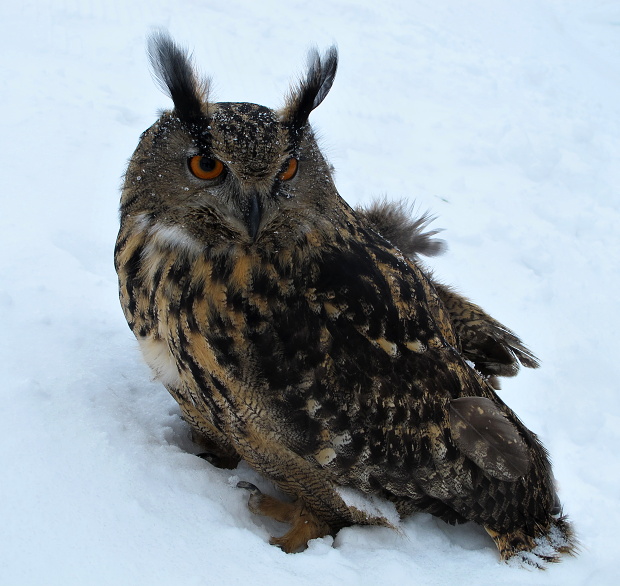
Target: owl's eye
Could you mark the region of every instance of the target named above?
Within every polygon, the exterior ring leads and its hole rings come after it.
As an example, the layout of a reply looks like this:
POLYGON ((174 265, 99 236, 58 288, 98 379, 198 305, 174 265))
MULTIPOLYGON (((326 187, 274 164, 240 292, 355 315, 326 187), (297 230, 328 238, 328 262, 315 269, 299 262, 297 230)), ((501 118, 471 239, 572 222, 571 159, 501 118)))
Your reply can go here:
POLYGON ((224 164, 217 159, 199 155, 189 158, 189 168, 193 175, 202 180, 210 180, 215 179, 222 175, 225 169, 224 164))
POLYGON ((278 176, 281 181, 287 181, 293 178, 296 174, 298 167, 298 160, 292 157, 288 160, 287 165, 284 171, 278 176))

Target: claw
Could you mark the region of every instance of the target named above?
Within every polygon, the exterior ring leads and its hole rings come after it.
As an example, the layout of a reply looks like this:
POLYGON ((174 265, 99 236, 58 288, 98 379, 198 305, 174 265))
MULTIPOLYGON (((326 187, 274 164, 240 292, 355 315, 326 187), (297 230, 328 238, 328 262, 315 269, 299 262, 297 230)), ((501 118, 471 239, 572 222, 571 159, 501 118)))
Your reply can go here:
POLYGON ((235 487, 240 488, 248 490, 252 495, 252 496, 256 495, 260 495, 262 494, 260 490, 253 484, 246 481, 239 481, 235 487))
POLYGON ((245 481, 239 481, 235 487, 240 488, 250 491, 250 496, 248 500, 248 507, 252 513, 273 516, 269 513, 262 512, 264 508, 269 506, 272 502, 279 503, 275 498, 265 495, 252 483, 245 481))

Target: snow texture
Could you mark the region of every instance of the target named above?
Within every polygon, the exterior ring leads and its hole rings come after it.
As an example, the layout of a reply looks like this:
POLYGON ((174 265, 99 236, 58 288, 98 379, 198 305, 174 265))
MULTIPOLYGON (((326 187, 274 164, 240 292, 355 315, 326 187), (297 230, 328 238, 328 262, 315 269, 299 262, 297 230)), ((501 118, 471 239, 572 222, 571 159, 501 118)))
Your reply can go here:
POLYGON ((358 0, 306 1, 26 0, 1 3, 0 16, 2 122, 0 234, 3 248, 0 270, 2 440, 0 444, 0 583, 4 585, 341 584, 619 584, 620 470, 620 412, 617 298, 620 282, 620 5, 612 0, 358 0), (303 70, 307 48, 338 44, 342 62, 331 93, 310 118, 337 173, 337 187, 350 204, 367 204, 375 197, 405 198, 437 216, 450 251, 430 263, 439 278, 453 285, 519 334, 542 360, 542 367, 506 381, 500 395, 541 438, 552 454, 561 498, 582 543, 581 554, 541 571, 501 562, 489 537, 475 525, 451 527, 425 514, 402 521, 399 531, 376 527, 353 527, 311 543, 305 554, 287 555, 268 544, 268 536, 285 529, 248 513, 246 491, 234 488, 237 480, 248 480, 268 492, 270 485, 242 464, 236 471, 217 470, 197 456, 175 402, 152 376, 121 313, 112 261, 121 175, 140 135, 170 103, 151 80, 144 38, 153 27, 163 27, 193 51, 199 68, 213 77, 215 99, 282 106, 288 86, 303 70))

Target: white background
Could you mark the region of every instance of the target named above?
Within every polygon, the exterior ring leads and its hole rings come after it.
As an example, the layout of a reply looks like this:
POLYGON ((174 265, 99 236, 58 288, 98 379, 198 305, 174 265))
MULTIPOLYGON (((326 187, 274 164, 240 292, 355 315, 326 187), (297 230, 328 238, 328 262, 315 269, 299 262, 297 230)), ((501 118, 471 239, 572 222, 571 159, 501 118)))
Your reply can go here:
POLYGON ((131 584, 287 584, 617 584, 620 505, 620 372, 617 337, 620 276, 620 4, 607 0, 419 0, 207 1, 42 0, 4 3, 0 9, 0 239, 0 324, 0 583, 4 585, 131 584), (247 468, 221 472, 195 456, 177 407, 161 385, 152 382, 120 310, 112 261, 121 176, 141 133, 170 102, 152 83, 145 54, 145 37, 153 27, 166 27, 178 41, 193 49, 199 68, 213 77, 214 99, 281 106, 290 81, 303 71, 307 48, 339 44, 341 62, 333 90, 311 119, 335 168, 338 190, 351 205, 384 195, 407 199, 435 214, 451 249, 431 264, 440 280, 451 283, 517 332, 542 360, 542 367, 505 382, 501 396, 550 449, 563 503, 582 541, 582 553, 542 572, 501 564, 491 540, 476 526, 450 527, 425 514, 406 519, 400 533, 380 528, 350 528, 315 542, 304 554, 288 555, 266 544, 271 531, 283 530, 249 514, 246 493, 233 487, 237 478, 259 481, 247 468))

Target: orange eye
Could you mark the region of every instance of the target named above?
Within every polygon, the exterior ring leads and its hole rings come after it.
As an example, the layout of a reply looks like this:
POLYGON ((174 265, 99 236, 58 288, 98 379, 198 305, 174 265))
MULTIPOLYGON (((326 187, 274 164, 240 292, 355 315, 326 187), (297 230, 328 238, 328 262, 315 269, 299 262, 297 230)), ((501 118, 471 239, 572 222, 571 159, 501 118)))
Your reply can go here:
POLYGON ((295 158, 289 158, 286 169, 279 175, 279 179, 283 181, 287 181, 293 178, 296 174, 298 167, 298 160, 295 158))
POLYGON ((223 172, 225 168, 222 162, 216 159, 199 155, 189 158, 189 167, 194 176, 203 180, 211 180, 220 176, 223 172))

